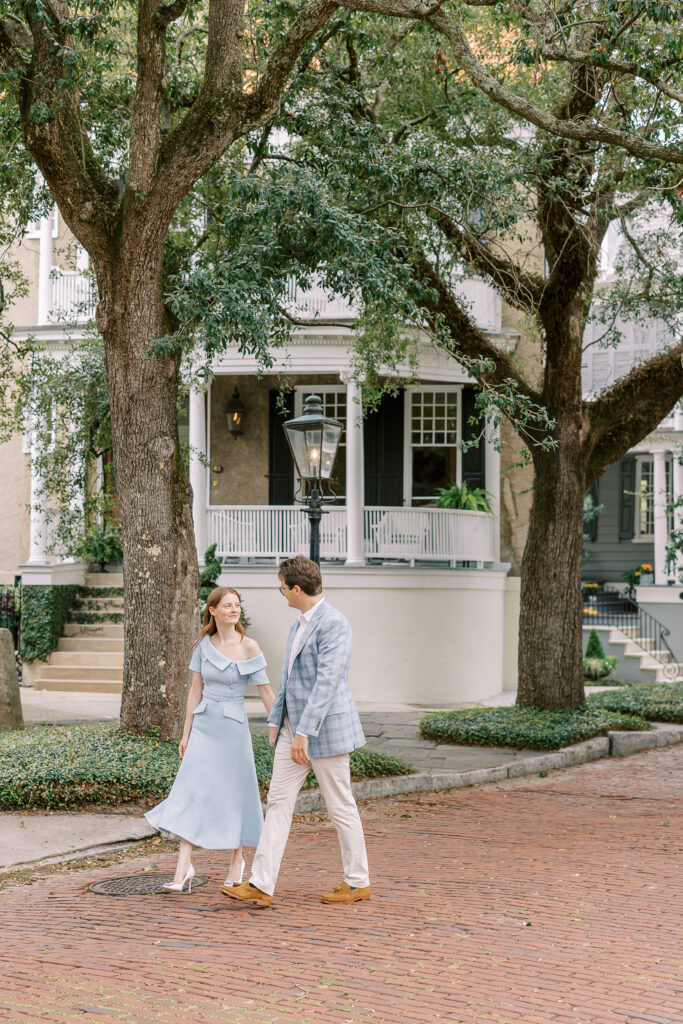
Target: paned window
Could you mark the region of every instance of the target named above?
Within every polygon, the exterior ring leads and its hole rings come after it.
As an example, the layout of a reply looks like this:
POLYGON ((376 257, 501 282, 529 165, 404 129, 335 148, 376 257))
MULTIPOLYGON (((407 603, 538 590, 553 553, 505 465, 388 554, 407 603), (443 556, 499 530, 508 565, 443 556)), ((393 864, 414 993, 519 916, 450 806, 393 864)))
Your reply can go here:
POLYGON ((409 463, 407 467, 410 481, 409 504, 414 505, 434 503, 439 488, 458 482, 459 462, 457 445, 459 429, 459 388, 421 388, 410 393, 409 422, 409 463))

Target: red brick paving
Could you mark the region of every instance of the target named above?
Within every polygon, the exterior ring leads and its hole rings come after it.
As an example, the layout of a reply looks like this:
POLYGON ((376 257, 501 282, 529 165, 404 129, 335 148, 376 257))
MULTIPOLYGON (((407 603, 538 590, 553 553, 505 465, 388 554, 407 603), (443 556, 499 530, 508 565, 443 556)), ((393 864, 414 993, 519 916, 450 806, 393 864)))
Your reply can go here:
MULTIPOLYGON (((317 895, 340 879, 335 835, 324 823, 307 821, 296 824, 287 853, 276 902, 270 911, 249 910, 215 893, 224 868, 220 855, 200 853, 195 862, 212 884, 182 897, 100 897, 86 891, 93 879, 140 871, 150 860, 135 859, 97 871, 58 875, 6 891, 0 898, 0 1021, 105 1024, 188 1024, 202 1021, 229 1024, 428 1024, 514 1024, 683 1024, 683 963, 681 922, 683 746, 500 784, 369 804, 364 813, 374 878, 372 901, 349 907, 324 907, 317 895)), ((157 862, 162 870, 172 866, 165 852, 157 862)))

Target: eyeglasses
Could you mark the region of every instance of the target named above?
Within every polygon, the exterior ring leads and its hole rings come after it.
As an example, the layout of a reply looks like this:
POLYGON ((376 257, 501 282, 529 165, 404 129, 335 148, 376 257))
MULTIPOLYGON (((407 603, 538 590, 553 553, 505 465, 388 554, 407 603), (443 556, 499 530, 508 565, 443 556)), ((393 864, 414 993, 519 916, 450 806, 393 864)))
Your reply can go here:
POLYGON ((288 588, 286 588, 280 585, 278 588, 279 592, 284 596, 285 592, 286 589, 290 589, 288 588))

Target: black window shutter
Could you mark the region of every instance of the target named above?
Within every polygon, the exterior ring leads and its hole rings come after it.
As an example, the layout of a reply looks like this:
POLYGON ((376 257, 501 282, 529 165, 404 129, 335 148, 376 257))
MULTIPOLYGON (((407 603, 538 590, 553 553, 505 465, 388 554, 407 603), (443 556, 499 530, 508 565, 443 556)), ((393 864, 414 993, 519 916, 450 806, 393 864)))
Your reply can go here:
POLYGON ((403 502, 404 395, 402 391, 398 396, 384 395, 377 410, 367 415, 364 426, 365 506, 401 507, 403 502))
MULTIPOLYGON (((472 488, 485 488, 485 442, 483 436, 477 446, 473 446, 462 452, 462 479, 472 488)), ((479 416, 475 403, 476 388, 472 386, 465 386, 462 390, 462 422, 463 440, 468 441, 480 435, 484 424, 479 416), (477 418, 477 423, 473 425, 469 421, 473 416, 477 418)))
POLYGON ((284 396, 285 412, 281 411, 278 403, 279 389, 270 390, 269 435, 269 505, 289 505, 294 503, 294 467, 290 449, 283 428, 284 421, 293 416, 294 400, 294 392, 289 392, 284 396))
MULTIPOLYGON (((598 524, 599 516, 594 515, 586 525, 585 533, 591 542, 596 542, 598 538, 598 524)), ((591 487, 588 493, 592 500, 594 510, 599 504, 599 494, 598 485, 596 481, 591 487)))
POLYGON ((636 461, 634 456, 627 456, 619 462, 619 478, 620 482, 619 493, 619 540, 631 540, 634 535, 635 502, 636 461))

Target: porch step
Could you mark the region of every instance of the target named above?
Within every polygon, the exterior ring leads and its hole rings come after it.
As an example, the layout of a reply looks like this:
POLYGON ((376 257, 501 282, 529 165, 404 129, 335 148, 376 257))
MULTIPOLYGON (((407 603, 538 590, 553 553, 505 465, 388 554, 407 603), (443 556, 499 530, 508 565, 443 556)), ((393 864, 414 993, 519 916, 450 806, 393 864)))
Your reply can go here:
POLYGON ((100 588, 123 587, 123 577, 122 573, 107 573, 88 573, 85 577, 85 586, 89 588, 94 587, 100 588))
POLYGON ((59 679, 45 678, 41 675, 34 685, 35 689, 53 691, 101 693, 111 693, 120 694, 122 690, 122 679, 116 680, 102 680, 59 679))
POLYGON ((81 664, 56 665, 49 663, 41 672, 40 680, 59 680, 68 681, 81 680, 85 682, 90 681, 122 681, 122 666, 85 665, 81 664))
POLYGON ((123 636, 90 636, 86 635, 73 635, 63 636, 58 643, 57 652, 118 652, 123 653, 123 636))
MULTIPOLYGON (((624 667, 626 677, 644 682, 659 683, 671 683, 683 678, 683 666, 677 666, 678 674, 672 678, 673 667, 670 652, 654 648, 653 641, 637 636, 637 627, 598 626, 594 627, 586 625, 583 630, 590 632, 591 628, 596 628, 610 646, 623 648, 618 654, 620 665, 624 667), (647 649, 643 647, 643 642, 649 643, 647 649)), ((614 673, 619 679, 619 665, 614 673)))
POLYGON ((77 610, 90 611, 98 610, 119 612, 123 610, 123 597, 115 596, 109 596, 97 597, 88 596, 76 599, 72 607, 77 610))
POLYGON ((64 625, 63 637, 116 638, 123 640, 123 624, 114 624, 104 620, 100 623, 85 623, 69 622, 64 625))
POLYGON ((119 609, 73 609, 70 615, 70 622, 74 624, 93 625, 104 624, 122 624, 123 618, 123 608, 119 609), (116 617, 112 623, 112 616, 116 617))
POLYGON ((96 651, 85 649, 87 650, 72 650, 62 651, 58 650, 51 653, 48 662, 49 666, 62 668, 66 666, 73 668, 123 668, 124 651, 96 651))

